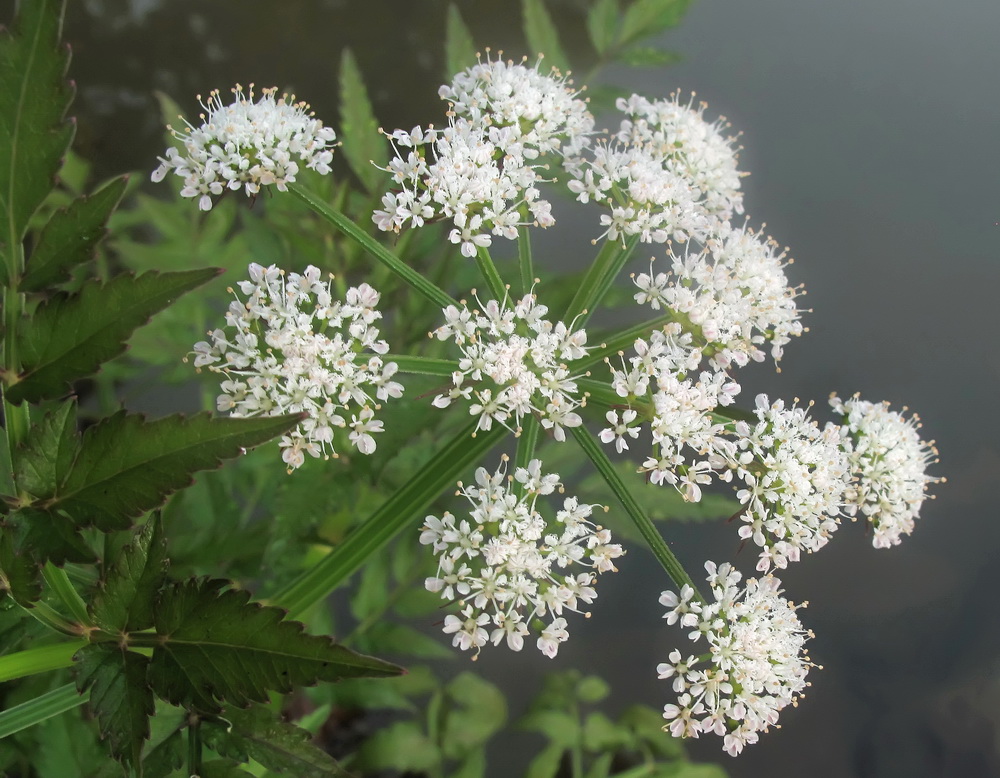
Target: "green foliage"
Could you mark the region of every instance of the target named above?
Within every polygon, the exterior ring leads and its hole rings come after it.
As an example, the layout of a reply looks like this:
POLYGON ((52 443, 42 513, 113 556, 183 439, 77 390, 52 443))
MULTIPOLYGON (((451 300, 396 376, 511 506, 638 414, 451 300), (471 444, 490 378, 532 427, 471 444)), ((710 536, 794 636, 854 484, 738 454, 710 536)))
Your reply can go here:
POLYGON ((569 62, 560 42, 557 29, 542 0, 522 0, 523 26, 529 50, 545 56, 548 62, 553 66, 564 72, 569 69, 569 62))
POLYGON ((618 9, 618 0, 597 0, 590 9, 586 17, 587 29, 592 43, 598 54, 604 54, 612 44, 615 39, 617 31, 619 14, 618 9))
POLYGON ((252 758, 270 770, 300 778, 322 778, 344 774, 335 760, 313 743, 311 733, 297 726, 281 721, 266 707, 253 706, 246 710, 228 707, 219 719, 207 719, 203 726, 203 741, 222 756, 245 762, 252 758))
POLYGON ((3 374, 7 401, 17 404, 56 398, 69 393, 72 382, 96 371, 100 364, 122 353, 131 332, 180 295, 204 283, 217 275, 215 268, 202 270, 162 273, 150 272, 138 277, 124 273, 105 284, 98 281, 86 282, 78 294, 58 293, 40 306, 31 318, 20 321, 17 334, 18 353, 21 357, 21 369, 17 375, 3 374))
POLYGON ((636 46, 623 51, 620 55, 620 60, 624 63, 636 67, 659 67, 678 63, 682 59, 679 54, 654 47, 644 46, 636 46))
POLYGON ((621 44, 629 44, 640 38, 654 35, 679 23, 686 12, 691 0, 635 0, 625 13, 619 40, 621 44))
POLYGON ((9 269, 18 265, 12 259, 18 251, 30 219, 47 195, 74 133, 74 125, 63 120, 72 97, 72 90, 64 79, 69 60, 69 50, 59 46, 63 9, 62 0, 34 0, 22 4, 11 31, 0 38, 0 226, 0 283, 11 283, 9 269))
POLYGON ((341 57, 340 72, 341 121, 340 132, 342 151, 351 169, 369 193, 377 193, 386 177, 379 167, 385 168, 389 159, 388 141, 378 132, 379 126, 372 109, 371 103, 355 58, 349 49, 345 48, 341 57))
POLYGON ((454 3, 449 3, 446 20, 445 49, 445 72, 443 78, 448 83, 454 75, 472 66, 476 63, 477 50, 472 35, 461 16, 459 9, 454 3))

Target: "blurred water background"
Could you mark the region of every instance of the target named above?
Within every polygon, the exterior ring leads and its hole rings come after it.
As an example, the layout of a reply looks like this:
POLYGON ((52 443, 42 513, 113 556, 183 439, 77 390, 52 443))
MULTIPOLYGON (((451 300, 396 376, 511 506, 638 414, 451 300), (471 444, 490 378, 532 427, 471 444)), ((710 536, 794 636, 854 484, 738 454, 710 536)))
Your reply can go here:
MULTIPOLYGON (((811 601, 802 618, 816 633, 810 653, 825 669, 812 673, 813 687, 802 706, 782 713, 782 726, 735 760, 724 756, 714 738, 691 747, 700 759, 719 759, 735 778, 987 778, 1000 775, 1000 606, 997 593, 1000 525, 993 489, 1000 481, 1000 425, 995 414, 1000 383, 1000 226, 1000 4, 993 0, 841 0, 837 2, 697 0, 682 25, 656 42, 683 56, 672 68, 604 70, 602 81, 655 98, 681 88, 709 102, 708 116, 725 114, 742 136, 747 212, 798 259, 787 274, 808 289, 808 335, 787 348, 780 375, 764 365, 740 374, 745 405, 757 391, 815 400, 820 420, 830 391, 918 410, 943 459, 932 471, 950 479, 926 505, 914 535, 892 551, 873 550, 859 526, 846 525, 822 553, 806 559, 782 576, 792 599, 811 601)), ((240 0, 83 0, 70 4, 64 34, 75 50, 70 74, 79 85, 77 147, 102 177, 134 169, 146 176, 162 149, 162 126, 152 90, 165 92, 191 111, 195 94, 250 81, 294 90, 336 127, 336 71, 343 46, 351 46, 369 85, 377 117, 386 129, 443 121, 435 87, 441 82, 444 3, 436 0, 240 0)), ((612 680, 611 709, 639 701, 659 708, 671 694, 653 669, 683 637, 661 623, 656 594, 668 584, 650 556, 637 548, 603 584, 593 619, 576 624, 559 660, 612 680)), ((753 555, 740 554, 732 526, 669 526, 669 541, 696 575, 702 559, 733 560, 749 574, 753 555)), ((593 252, 594 212, 556 204, 559 225, 536 241, 536 255, 569 267, 593 252)), ((478 43, 521 55, 520 16, 513 1, 463 0, 458 4, 478 43)), ((484 652, 476 668, 507 688, 530 691, 552 664, 535 653, 484 652)), ((571 52, 585 47, 579 2, 550 2, 571 52)), ((492 775, 516 775, 516 742, 494 754, 492 775)))

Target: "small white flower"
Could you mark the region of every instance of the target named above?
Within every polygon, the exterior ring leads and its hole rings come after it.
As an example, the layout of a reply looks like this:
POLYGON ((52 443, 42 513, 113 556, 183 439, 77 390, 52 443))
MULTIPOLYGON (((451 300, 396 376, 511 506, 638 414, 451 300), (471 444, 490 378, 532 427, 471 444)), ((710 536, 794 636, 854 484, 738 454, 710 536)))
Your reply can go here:
POLYGON ((635 421, 638 413, 634 410, 624 410, 620 417, 617 411, 612 410, 606 413, 606 419, 611 426, 602 430, 600 434, 600 440, 607 444, 613 442, 618 453, 628 450, 627 438, 636 439, 640 431, 639 426, 631 426, 635 421))

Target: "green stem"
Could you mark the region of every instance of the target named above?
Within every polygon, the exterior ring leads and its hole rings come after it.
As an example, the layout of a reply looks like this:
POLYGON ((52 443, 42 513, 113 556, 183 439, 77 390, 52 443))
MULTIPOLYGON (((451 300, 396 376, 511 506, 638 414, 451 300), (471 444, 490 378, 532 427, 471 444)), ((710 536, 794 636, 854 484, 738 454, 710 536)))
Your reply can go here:
POLYGON ((288 184, 289 191, 308 205, 320 216, 357 243, 374 258, 438 307, 444 308, 450 305, 459 306, 456 300, 402 261, 380 243, 365 232, 347 216, 332 208, 307 189, 296 183, 288 184))
POLYGON ((606 240, 577 290, 563 318, 567 324, 575 321, 574 328, 583 327, 602 300, 633 252, 639 241, 639 236, 631 236, 626 239, 624 246, 615 240, 606 240))
POLYGON ((655 319, 639 323, 619 332, 604 340, 599 347, 589 350, 586 356, 573 362, 570 367, 571 371, 575 374, 619 353, 633 347, 636 338, 647 337, 652 331, 660 329, 673 320, 672 314, 668 313, 655 319))
MULTIPOLYGON (((18 242, 11 249, 8 255, 8 272, 9 284, 3 291, 3 369, 6 374, 14 376, 20 372, 21 366, 17 345, 17 338, 20 321, 24 312, 25 296, 19 292, 18 287, 24 268, 24 256, 22 243, 18 242)), ((30 425, 30 413, 28 404, 23 403, 19 406, 10 404, 4 399, 3 405, 7 443, 11 463, 16 462, 16 449, 26 439, 30 425)))
POLYGON ((31 607, 22 606, 24 610, 42 624, 62 634, 72 637, 79 637, 82 631, 80 625, 69 621, 44 602, 34 602, 31 607))
POLYGON ((305 611, 328 596, 335 588, 429 507, 442 491, 453 485, 459 477, 508 432, 503 426, 496 425, 489 431, 474 432, 476 426, 474 422, 463 429, 397 491, 362 525, 356 528, 322 560, 273 597, 271 602, 288 610, 290 618, 300 618, 305 611))
POLYGON ((27 676, 71 666, 73 655, 81 648, 87 645, 87 641, 81 639, 29 649, 0 657, 0 683, 27 676))
POLYGON ((188 750, 187 760, 188 768, 188 775, 193 777, 201 775, 202 761, 202 743, 200 730, 201 720, 199 716, 195 713, 189 713, 187 738, 188 750))
POLYGON ((689 586, 701 597, 694 583, 652 522, 646 515, 621 479, 604 451, 593 437, 583 426, 571 428, 573 436, 621 503, 660 564, 678 587, 689 586))
POLYGON ((499 303, 504 301, 508 295, 508 291, 493 261, 488 248, 480 246, 476 255, 476 262, 494 298, 499 303))
POLYGON ((531 292, 535 279, 533 267, 533 262, 529 228, 525 226, 518 227, 518 257, 520 278, 522 289, 522 293, 526 295, 531 292))
POLYGON ((3 738, 72 709, 84 703, 88 697, 79 693, 74 684, 67 684, 13 707, 0 712, 0 738, 3 738))
POLYGON ((393 362, 397 364, 400 373, 409 374, 418 374, 449 377, 455 372, 459 370, 459 365, 457 361, 453 360, 417 356, 394 354, 386 354, 381 357, 384 363, 393 362))
POLYGON ((81 625, 93 626, 86 605, 63 569, 57 567, 50 562, 46 562, 42 570, 43 578, 52 589, 74 619, 81 625))

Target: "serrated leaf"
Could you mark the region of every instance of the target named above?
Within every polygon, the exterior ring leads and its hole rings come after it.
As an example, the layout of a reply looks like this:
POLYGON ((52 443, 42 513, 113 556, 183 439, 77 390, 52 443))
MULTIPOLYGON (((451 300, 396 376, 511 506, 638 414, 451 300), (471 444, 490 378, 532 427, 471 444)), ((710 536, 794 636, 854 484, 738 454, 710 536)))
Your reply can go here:
POLYGON ((522 0, 523 28, 529 49, 538 54, 542 54, 549 64, 559 69, 565 73, 569 68, 569 61, 564 52, 560 43, 557 29, 542 0, 522 0))
POLYGON ((663 30, 677 25, 681 20, 686 12, 691 0, 636 0, 625 12, 620 39, 620 43, 627 44, 639 38, 653 35, 663 30))
POLYGON ((403 669, 378 659, 361 655, 334 643, 330 638, 306 635, 301 624, 284 620, 284 610, 251 602, 249 592, 225 589, 229 582, 218 580, 192 580, 173 584, 161 592, 154 615, 158 636, 150 668, 150 682, 158 694, 171 703, 212 711, 222 702, 243 706, 251 702, 267 702, 270 690, 286 693, 298 686, 353 677, 387 677, 400 674, 403 669))
POLYGON ((52 496, 69 470, 80 444, 77 429, 76 400, 72 399, 53 408, 37 423, 32 425, 24 443, 15 450, 14 465, 15 482, 18 490, 40 499, 52 496))
POLYGON ((474 65, 477 60, 477 50, 471 33, 465 23, 458 9, 454 3, 449 3, 446 20, 445 53, 446 72, 444 78, 446 82, 450 82, 454 75, 474 65))
POLYGON ((60 46, 63 5, 62 0, 33 0, 20 5, 10 33, 0 30, 0 283, 8 284, 11 253, 18 251, 29 221, 52 188, 64 154, 72 140, 74 125, 63 120, 72 98, 72 90, 64 79, 69 60, 68 48, 60 46))
POLYGON ((111 633, 145 630, 153 626, 153 613, 154 599, 163 581, 167 569, 166 544, 162 534, 159 513, 153 513, 147 522, 136 534, 132 542, 122 550, 103 588, 91 603, 90 612, 96 624, 105 631, 111 633))
POLYGON ((142 748, 149 735, 149 717, 154 713, 154 698, 147 681, 148 657, 107 644, 90 644, 79 650, 73 658, 77 664, 76 677, 77 688, 82 693, 90 692, 88 707, 97 719, 102 738, 106 739, 113 757, 127 766, 138 767, 141 763, 142 748))
POLYGON ((254 774, 243 769, 239 764, 232 760, 226 759, 217 759, 204 762, 201 766, 197 778, 253 778, 254 774))
POLYGON ((664 50, 653 47, 637 46, 624 51, 617 55, 617 60, 625 64, 636 67, 656 67, 675 64, 682 60, 682 56, 678 53, 664 50))
POLYGON ((591 42, 598 54, 603 54, 614 42, 618 24, 618 0, 597 0, 588 13, 586 19, 586 23, 591 42))
POLYGON ((214 278, 221 271, 208 269, 162 273, 150 272, 138 277, 127 273, 119 275, 106 284, 96 281, 87 282, 76 295, 60 293, 38 307, 34 315, 19 322, 17 337, 18 353, 21 360, 21 371, 17 376, 5 375, 5 398, 16 405, 26 401, 35 403, 67 394, 71 389, 71 383, 96 371, 100 364, 122 353, 133 330, 147 322, 152 315, 166 307, 180 295, 214 278))
POLYGON ((55 512, 27 507, 12 512, 5 521, 16 538, 15 545, 18 554, 28 556, 39 566, 48 561, 59 567, 68 562, 84 564, 96 561, 96 557, 71 520, 55 512))
POLYGON ((378 131, 378 127, 363 79, 354 56, 348 47, 342 52, 339 76, 341 108, 341 132, 342 152, 345 156, 351 169, 369 193, 373 193, 377 190, 384 176, 375 165, 385 168, 388 162, 388 147, 386 139, 378 131))
POLYGON ((69 278, 69 270, 92 259, 95 247, 105 237, 107 220, 119 203, 127 185, 128 177, 123 176, 113 180, 92 195, 79 198, 67 207, 55 211, 42 231, 27 263, 26 271, 20 286, 23 291, 42 291, 69 278))
POLYGON ((178 415, 147 422, 143 416, 122 411, 87 429, 82 438, 78 455, 55 495, 40 506, 67 512, 81 525, 91 524, 105 531, 127 528, 131 519, 161 505, 169 494, 190 484, 193 472, 219 467, 221 460, 238 456, 244 448, 256 446, 285 432, 299 421, 299 416, 257 417, 244 419, 212 418, 205 412, 188 418, 178 415))
POLYGON ((254 706, 247 710, 229 708, 224 712, 222 721, 205 720, 202 730, 204 742, 221 755, 245 762, 252 758, 271 771, 290 774, 296 778, 325 778, 344 774, 336 761, 327 753, 312 743, 312 735, 300 727, 281 721, 267 708, 254 706))
POLYGON ((0 531, 0 604, 7 595, 23 606, 28 607, 41 596, 41 584, 38 564, 28 555, 23 553, 11 531, 6 528, 0 531))
POLYGON ((171 734, 153 748, 146 753, 143 759, 143 778, 166 778, 183 765, 185 754, 185 741, 180 729, 171 734))

